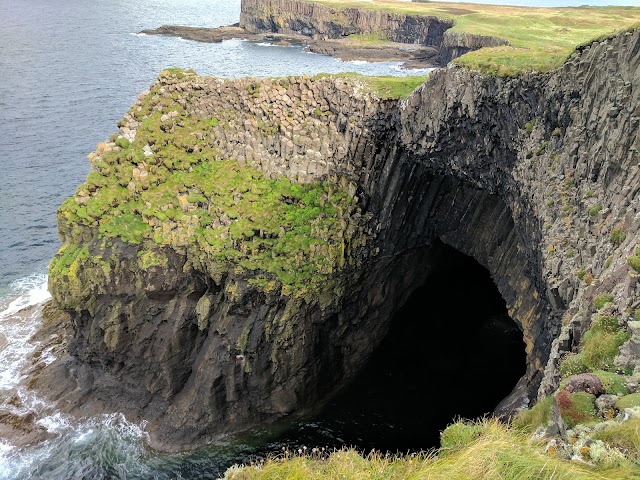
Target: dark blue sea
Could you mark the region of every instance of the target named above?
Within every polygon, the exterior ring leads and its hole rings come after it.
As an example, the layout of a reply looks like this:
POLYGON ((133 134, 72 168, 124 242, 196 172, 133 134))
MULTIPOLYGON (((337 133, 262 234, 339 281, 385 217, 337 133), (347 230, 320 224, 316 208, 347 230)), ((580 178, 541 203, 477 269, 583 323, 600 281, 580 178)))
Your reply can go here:
MULTIPOLYGON (((56 229, 55 209, 83 182, 90 168, 85 156, 112 133, 138 93, 148 88, 162 69, 169 67, 194 68, 198 73, 227 77, 254 76, 260 77, 350 71, 373 75, 405 75, 417 72, 402 70, 397 63, 343 62, 332 58, 305 52, 299 47, 285 47, 241 41, 206 44, 168 37, 142 35, 137 32, 167 24, 215 27, 239 21, 240 0, 81 0, 0 0, 0 233, 0 406, 20 416, 31 411, 38 415, 38 425, 57 435, 54 439, 32 447, 16 447, 9 438, 0 438, 0 478, 14 479, 31 478, 217 478, 229 464, 249 459, 253 453, 279 450, 284 444, 265 431, 223 442, 201 451, 180 455, 161 455, 146 449, 144 425, 133 425, 117 414, 77 422, 48 410, 45 402, 18 386, 24 358, 36 347, 28 341, 40 323, 38 307, 24 314, 23 307, 38 305, 50 298, 45 285, 47 264, 60 246, 56 229)), ((638 5, 638 1, 503 2, 498 0, 490 3, 511 3, 535 5, 616 4, 638 5)), ((312 422, 294 427, 304 433, 287 439, 287 446, 301 446, 308 431, 325 428, 312 422)), ((327 437, 339 438, 339 432, 328 432, 327 437)))

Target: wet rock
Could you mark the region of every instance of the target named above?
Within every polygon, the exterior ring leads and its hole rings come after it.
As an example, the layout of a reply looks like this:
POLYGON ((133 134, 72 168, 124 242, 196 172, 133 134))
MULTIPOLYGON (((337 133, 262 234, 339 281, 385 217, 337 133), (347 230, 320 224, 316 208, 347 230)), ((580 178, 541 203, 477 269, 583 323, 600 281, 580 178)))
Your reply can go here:
POLYGON ((31 411, 19 414, 0 408, 0 437, 14 446, 21 447, 39 443, 55 437, 55 435, 48 432, 46 428, 36 423, 38 418, 35 412, 31 411))

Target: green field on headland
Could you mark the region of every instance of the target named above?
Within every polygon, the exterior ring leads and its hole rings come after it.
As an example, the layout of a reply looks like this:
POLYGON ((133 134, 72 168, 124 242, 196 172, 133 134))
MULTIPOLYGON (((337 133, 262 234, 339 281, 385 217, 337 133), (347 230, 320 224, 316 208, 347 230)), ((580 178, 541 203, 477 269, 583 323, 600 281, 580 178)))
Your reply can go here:
POLYGON ((393 0, 354 1, 334 0, 309 0, 339 9, 352 8, 380 10, 403 14, 432 16, 454 21, 452 31, 501 38, 508 41, 510 45, 487 48, 471 52, 454 61, 458 64, 485 72, 513 75, 527 71, 546 72, 561 65, 579 45, 628 29, 640 26, 640 7, 531 8, 477 4, 425 2, 404 2, 393 0))
POLYGON ((418 87, 428 80, 428 75, 422 76, 404 76, 400 77, 394 76, 368 76, 348 72, 350 73, 330 74, 318 74, 313 78, 335 77, 339 77, 347 79, 357 84, 366 91, 374 94, 381 99, 405 99, 418 87))

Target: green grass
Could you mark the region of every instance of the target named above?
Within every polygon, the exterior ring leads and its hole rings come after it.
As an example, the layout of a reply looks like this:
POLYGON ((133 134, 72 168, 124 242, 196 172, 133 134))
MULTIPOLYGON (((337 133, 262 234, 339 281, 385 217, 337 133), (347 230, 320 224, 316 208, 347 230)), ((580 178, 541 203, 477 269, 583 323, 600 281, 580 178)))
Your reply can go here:
POLYGON ((627 258, 627 262, 630 267, 637 272, 640 273, 640 256, 631 256, 627 258))
POLYGON ((332 74, 320 73, 313 78, 337 77, 349 79, 362 87, 367 92, 374 93, 378 98, 385 99, 402 99, 406 98, 418 87, 428 80, 428 76, 407 76, 403 77, 389 76, 378 76, 372 77, 349 72, 348 73, 332 74))
MULTIPOLYGON (((215 145, 197 138, 207 139, 212 129, 222 129, 226 126, 216 118, 198 118, 188 115, 175 98, 162 98, 156 91, 156 85, 140 107, 129 111, 141 124, 133 143, 121 142, 122 150, 103 155, 75 196, 64 202, 58 213, 60 227, 71 234, 74 245, 65 245, 54 261, 50 271, 52 276, 67 275, 87 230, 97 231, 104 241, 115 239, 147 248, 148 252, 140 257, 140 266, 145 269, 165 264, 166 260, 154 254, 156 247, 166 245, 188 250, 192 259, 205 265, 211 262, 226 262, 249 274, 252 283, 265 286, 280 282, 283 293, 291 294, 306 291, 356 258, 349 249, 362 247, 366 241, 367 216, 350 216, 355 203, 346 190, 347 181, 318 182, 309 184, 297 184, 284 177, 270 179, 254 168, 218 156, 215 145), (171 110, 179 113, 169 129, 160 117, 171 110), (155 154, 146 158, 142 147, 152 145, 155 154)), ((264 123, 263 129, 276 129, 276 125, 264 123)))
POLYGON ((533 8, 472 4, 430 2, 424 3, 387 0, 377 0, 370 2, 335 0, 309 0, 339 9, 350 8, 370 9, 417 15, 433 16, 454 22, 453 31, 497 37, 507 40, 510 45, 483 49, 468 53, 456 60, 458 64, 488 73, 510 76, 533 70, 544 72, 560 66, 577 47, 588 42, 640 25, 640 8, 628 7, 533 8))
POLYGON ((131 145, 130 144, 129 140, 123 137, 119 138, 118 137, 115 141, 115 144, 119 147, 125 149, 129 147, 131 145))
POLYGON ((640 407, 640 393, 631 393, 633 394, 626 395, 620 398, 616 403, 616 407, 619 409, 631 408, 636 407, 640 407))
POLYGON ((599 310, 602 309, 607 304, 612 302, 614 298, 612 295, 607 294, 603 294, 598 296, 594 299, 594 305, 598 311, 599 310))
POLYGON ((608 371, 615 370, 614 359, 619 353, 620 346, 630 338, 629 334, 620 326, 617 317, 600 315, 594 320, 590 328, 585 334, 582 340, 580 353, 565 357, 560 364, 560 372, 563 377, 588 371, 604 370, 608 371))
POLYGON ((629 339, 629 334, 620 327, 617 318, 606 316, 599 316, 593 323, 590 329, 585 334, 582 343, 582 350, 580 355, 582 355, 584 364, 591 370, 610 370, 615 368, 613 361, 619 352, 620 346, 629 339))
POLYGON ((581 423, 586 423, 598 420, 595 409, 595 396, 585 392, 570 393, 565 390, 560 390, 556 395, 556 400, 561 415, 563 419, 567 424, 571 428, 581 423))
POLYGON ((592 373, 598 377, 602 383, 605 390, 605 393, 609 394, 620 395, 625 395, 629 393, 626 385, 627 379, 623 376, 612 372, 608 372, 601 370, 597 370, 592 373))
POLYGON ((406 456, 385 455, 374 452, 364 456, 351 449, 345 449, 332 453, 327 458, 317 455, 300 455, 286 454, 282 457, 272 458, 263 463, 241 468, 233 467, 226 472, 225 480, 279 479, 286 480, 319 479, 391 479, 470 480, 475 479, 494 480, 524 480, 539 479, 556 480, 617 479, 628 478, 632 471, 629 467, 612 470, 599 470, 595 468, 552 457, 544 453, 543 447, 530 442, 527 434, 501 424, 494 420, 483 420, 476 423, 458 422, 444 430, 443 437, 450 436, 448 430, 455 429, 453 447, 438 451, 406 456))
POLYGON ((588 211, 589 216, 593 216, 592 217, 597 215, 602 211, 603 207, 601 204, 597 204, 597 205, 592 206, 588 211))
POLYGON ((600 440, 619 450, 627 456, 630 460, 637 461, 640 459, 640 418, 633 418, 625 422, 609 426, 595 435, 595 439, 600 440))
POLYGON ((612 244, 617 247, 617 246, 621 245, 624 240, 626 239, 626 235, 624 231, 621 227, 615 227, 611 233, 610 238, 612 244))
POLYGON ((514 419, 513 422, 514 427, 521 429, 531 434, 538 428, 542 426, 546 426, 551 417, 551 409, 553 401, 552 397, 548 396, 536 403, 532 408, 520 411, 514 419))

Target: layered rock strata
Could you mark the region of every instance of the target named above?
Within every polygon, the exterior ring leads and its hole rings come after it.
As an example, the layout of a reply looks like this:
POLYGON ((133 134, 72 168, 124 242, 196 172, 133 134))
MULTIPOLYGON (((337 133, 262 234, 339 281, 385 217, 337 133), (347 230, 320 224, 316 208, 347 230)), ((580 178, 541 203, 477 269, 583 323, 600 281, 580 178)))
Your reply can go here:
MULTIPOLYGON (((488 268, 526 342, 527 371, 516 393, 525 404, 557 387, 559 359, 575 349, 595 315, 594 297, 611 294, 610 315, 618 315, 625 329, 629 313, 640 307, 637 274, 628 259, 636 254, 639 226, 640 31, 636 30, 581 48, 557 71, 511 79, 487 76, 454 67, 438 71, 404 101, 381 100, 359 79, 339 78, 226 81, 167 71, 122 122, 121 134, 134 141, 112 157, 96 154, 92 157, 97 173, 60 212, 59 223, 65 246, 51 267, 50 286, 57 307, 70 313, 74 332, 67 356, 48 369, 36 383, 52 390, 62 407, 75 412, 122 409, 134 419, 147 418, 154 445, 167 449, 185 448, 223 432, 236 431, 310 408, 356 372, 385 335, 394 312, 428 276, 436 238, 469 255, 488 268), (233 185, 240 196, 216 211, 216 196, 192 181, 173 190, 172 218, 143 208, 153 190, 192 173, 211 161, 254 169, 271 181, 320 188, 314 213, 327 203, 337 206, 313 218, 312 245, 302 242, 282 257, 275 245, 288 243, 286 231, 272 243, 270 233, 255 230, 236 238, 232 229, 243 217, 222 218, 250 194, 251 184, 233 185), (136 207, 131 214, 140 226, 140 235, 110 236, 118 222, 107 209, 91 216, 90 208, 110 185, 114 172, 136 207), (291 255, 290 270, 270 270, 260 255, 269 247, 275 261, 291 255), (166 163, 161 148, 174 146, 185 156, 182 164, 166 163), (224 243, 200 244, 209 231, 224 232, 224 243), (317 265, 318 275, 309 276, 303 265, 317 265)), ((277 201, 306 209, 315 197, 302 201, 285 194, 277 201)), ((632 353, 619 361, 631 372, 640 370, 632 353)))
POLYGON ((165 25, 155 29, 142 30, 146 34, 179 36, 186 39, 205 42, 218 42, 228 39, 239 38, 257 41, 269 41, 307 44, 310 52, 332 55, 343 60, 388 61, 403 61, 407 68, 420 68, 443 65, 472 50, 509 44, 506 40, 488 36, 452 31, 453 21, 432 16, 400 14, 362 8, 348 8, 338 9, 318 3, 299 0, 242 0, 241 16, 239 25, 217 28, 208 28, 165 25), (361 43, 356 39, 348 39, 350 35, 373 35, 378 37, 378 41, 361 43))
POLYGON ((449 31, 453 25, 452 21, 432 16, 398 14, 379 10, 352 8, 337 9, 317 3, 294 0, 243 0, 240 24, 245 30, 252 33, 267 32, 304 35, 320 40, 337 39, 351 35, 378 34, 392 42, 423 45, 437 48, 439 52, 439 60, 442 65, 467 52, 481 48, 509 44, 506 40, 487 36, 449 31))

